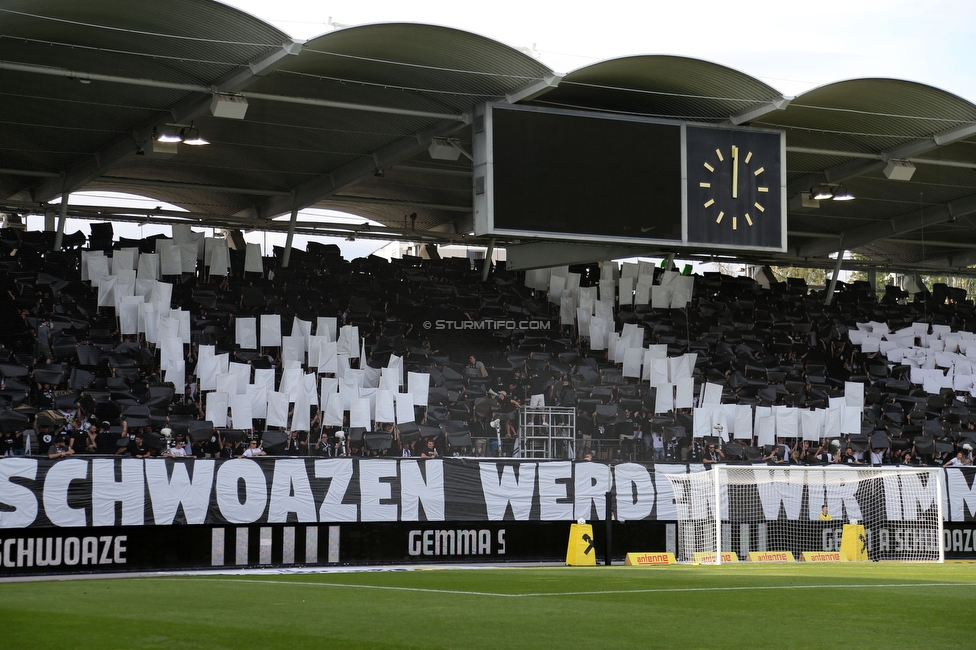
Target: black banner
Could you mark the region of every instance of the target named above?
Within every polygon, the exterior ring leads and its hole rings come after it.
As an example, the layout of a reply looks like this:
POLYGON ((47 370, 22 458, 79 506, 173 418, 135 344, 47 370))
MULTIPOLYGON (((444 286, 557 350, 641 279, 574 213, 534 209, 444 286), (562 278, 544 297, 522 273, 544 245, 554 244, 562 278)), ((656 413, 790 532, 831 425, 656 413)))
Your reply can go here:
MULTIPOLYGON (((571 521, 601 519, 606 511, 606 493, 613 493, 615 517, 623 521, 674 521, 688 516, 688 502, 679 494, 677 499, 666 474, 700 471, 701 466, 622 464, 536 460, 289 458, 203 460, 78 457, 60 460, 10 458, 0 459, 0 529, 132 526, 430 522, 571 521)), ((793 488, 758 493, 734 503, 750 503, 756 514, 767 519, 815 519, 824 500, 823 489, 787 481, 790 470, 753 466, 750 471, 793 488)), ((947 468, 939 473, 947 521, 972 522, 976 511, 973 468, 947 468)), ((888 516, 900 516, 901 509, 930 508, 936 501, 936 481, 911 480, 917 484, 888 516)), ((858 494, 829 495, 849 513, 857 511, 858 494)), ((890 512, 898 492, 895 486, 886 495, 890 512)))
MULTIPOLYGON (((0 576, 125 572, 141 571, 275 567, 284 570, 320 566, 352 565, 538 562, 561 562, 565 559, 570 530, 570 522, 453 522, 448 526, 400 522, 374 524, 233 526, 107 527, 52 530, 0 530, 0 576)), ((611 556, 618 565, 628 552, 646 553, 674 552, 674 522, 645 521, 611 522, 611 556)), ((976 525, 949 522, 944 531, 945 558, 976 560, 976 525)), ((838 551, 840 542, 840 526, 823 525, 815 543, 804 550, 838 551)), ((885 549, 897 552, 899 541, 896 530, 868 531, 885 549)), ((604 523, 593 528, 596 557, 603 559, 607 542, 604 523)))

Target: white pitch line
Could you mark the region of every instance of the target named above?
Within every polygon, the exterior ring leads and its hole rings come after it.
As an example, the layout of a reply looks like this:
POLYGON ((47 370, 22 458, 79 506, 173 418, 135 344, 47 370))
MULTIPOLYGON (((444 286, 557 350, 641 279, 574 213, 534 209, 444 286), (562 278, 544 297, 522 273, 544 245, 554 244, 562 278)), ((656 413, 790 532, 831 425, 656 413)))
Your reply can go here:
POLYGON ((527 597, 559 595, 564 596, 572 596, 581 595, 586 596, 603 595, 649 593, 713 592, 758 590, 833 589, 887 588, 937 587, 960 586, 976 586, 976 583, 895 583, 891 584, 828 584, 806 585, 768 585, 721 587, 696 587, 620 590, 588 591, 549 593, 528 593, 519 595, 527 597))
POLYGON ((483 596, 509 598, 543 597, 550 596, 588 596, 630 594, 699 592, 722 592, 745 591, 821 589, 919 588, 964 586, 973 587, 976 583, 896 583, 874 584, 837 584, 737 586, 731 587, 697 587, 642 589, 530 593, 514 594, 490 592, 438 589, 356 584, 243 579, 198 578, 203 581, 218 582, 264 584, 282 586, 298 586, 352 588, 429 593, 434 594, 483 596))
POLYGON ((488 592, 418 588, 389 586, 312 582, 301 582, 270 580, 209 578, 200 578, 195 580, 214 582, 265 584, 289 586, 304 586, 350 588, 432 593, 439 594, 486 596, 495 596, 504 597, 521 596, 521 594, 507 594, 488 592))

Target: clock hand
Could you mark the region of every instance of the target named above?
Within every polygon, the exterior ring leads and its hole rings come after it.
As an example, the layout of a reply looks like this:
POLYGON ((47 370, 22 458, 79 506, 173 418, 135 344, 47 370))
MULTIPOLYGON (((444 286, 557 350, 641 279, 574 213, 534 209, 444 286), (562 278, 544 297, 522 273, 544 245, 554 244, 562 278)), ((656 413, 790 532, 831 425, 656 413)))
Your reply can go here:
POLYGON ((732 171, 732 198, 737 200, 738 171, 738 147, 734 145, 732 147, 732 160, 733 164, 732 171))

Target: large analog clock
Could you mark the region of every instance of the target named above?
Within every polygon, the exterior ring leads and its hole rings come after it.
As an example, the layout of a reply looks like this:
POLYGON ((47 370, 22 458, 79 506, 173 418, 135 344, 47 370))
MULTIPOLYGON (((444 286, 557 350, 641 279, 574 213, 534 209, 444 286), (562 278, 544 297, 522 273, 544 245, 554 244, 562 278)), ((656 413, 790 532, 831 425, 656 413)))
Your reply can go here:
POLYGON ((783 142, 781 133, 745 129, 709 128, 690 126, 686 127, 687 243, 739 248, 783 249, 783 142))

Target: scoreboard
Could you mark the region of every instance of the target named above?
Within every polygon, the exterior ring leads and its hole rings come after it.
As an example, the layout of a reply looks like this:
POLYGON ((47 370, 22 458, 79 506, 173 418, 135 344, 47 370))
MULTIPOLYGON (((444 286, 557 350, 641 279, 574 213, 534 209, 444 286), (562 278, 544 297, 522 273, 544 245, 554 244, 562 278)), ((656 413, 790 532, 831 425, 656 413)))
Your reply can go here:
POLYGON ((785 251, 786 245, 785 136, 784 132, 737 127, 722 127, 622 115, 549 109, 488 103, 477 108, 473 124, 475 234, 482 235, 719 249, 785 251))

